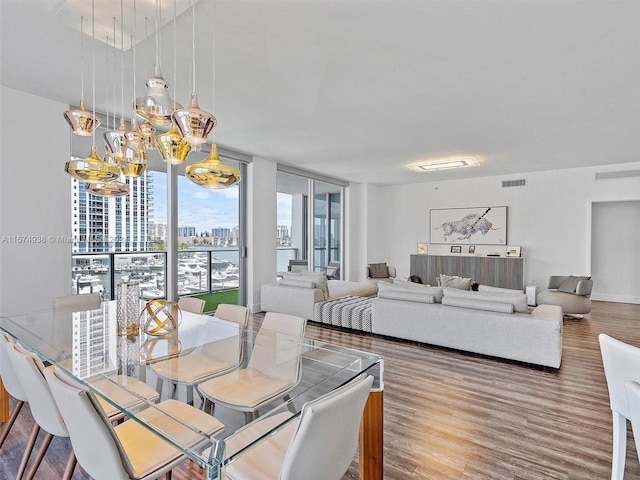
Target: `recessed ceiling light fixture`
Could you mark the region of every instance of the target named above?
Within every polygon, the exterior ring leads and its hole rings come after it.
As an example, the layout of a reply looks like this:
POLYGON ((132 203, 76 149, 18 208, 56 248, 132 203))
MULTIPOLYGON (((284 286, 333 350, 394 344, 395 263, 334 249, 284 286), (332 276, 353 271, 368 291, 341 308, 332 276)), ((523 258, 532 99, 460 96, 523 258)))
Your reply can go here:
POLYGON ((441 170, 479 166, 480 164, 476 158, 471 156, 464 157, 460 157, 432 160, 420 161, 406 166, 411 169, 418 172, 441 170))

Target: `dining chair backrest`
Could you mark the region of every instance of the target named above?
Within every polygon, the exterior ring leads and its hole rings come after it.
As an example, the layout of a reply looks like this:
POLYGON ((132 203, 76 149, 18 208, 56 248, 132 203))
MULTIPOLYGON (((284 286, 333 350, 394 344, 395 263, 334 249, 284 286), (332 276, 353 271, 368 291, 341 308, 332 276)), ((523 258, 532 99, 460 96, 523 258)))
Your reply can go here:
POLYGON ((227 361, 231 361, 235 360, 238 364, 242 361, 244 349, 244 333, 247 326, 249 315, 249 308, 240 305, 226 304, 219 304, 215 312, 215 318, 231 322, 238 324, 238 336, 211 343, 203 347, 203 350, 215 358, 223 359, 227 361))
POLYGON ((249 309, 245 306, 230 304, 219 304, 215 312, 214 316, 217 318, 228 321, 234 322, 240 325, 243 330, 246 326, 249 316, 249 309))
POLYGON ((629 409, 625 387, 625 382, 631 380, 640 382, 640 348, 628 344, 611 337, 605 334, 600 334, 599 339, 605 375, 608 387, 611 409, 616 412, 629 419, 629 409))
POLYGON ((0 376, 2 379, 4 387, 11 396, 20 401, 27 402, 27 396, 9 358, 7 347, 13 345, 14 341, 10 336, 3 332, 0 332, 0 376))
POLYGON ((97 309, 100 305, 102 300, 99 293, 87 293, 85 294, 70 295, 54 297, 53 302, 53 308, 55 312, 66 311, 71 311, 90 310, 97 309))
POLYGON ((341 479, 353 460, 358 444, 360 421, 373 381, 372 375, 363 374, 352 381, 328 394, 303 405, 298 426, 292 438, 283 461, 280 474, 280 480, 337 480, 341 479))
POLYGON ((193 297, 181 297, 178 301, 178 305, 181 310, 187 311, 192 313, 201 314, 203 313, 205 305, 205 301, 201 299, 193 297))
POLYGON ((247 367, 258 371, 270 377, 288 380, 294 382, 298 379, 300 367, 301 340, 304 336, 307 319, 287 314, 272 312, 267 312, 259 331, 255 337, 253 350, 247 367))
POLYGON ((126 456, 121 453, 121 446, 111 424, 102 411, 93 395, 67 376, 53 369, 45 369, 45 376, 67 427, 74 452, 79 463, 88 474, 95 478, 132 478, 134 474, 126 456))
POLYGON ((9 359, 24 389, 34 419, 39 426, 50 434, 57 436, 68 437, 68 432, 44 375, 45 366, 37 356, 23 348, 19 343, 6 346, 9 359))

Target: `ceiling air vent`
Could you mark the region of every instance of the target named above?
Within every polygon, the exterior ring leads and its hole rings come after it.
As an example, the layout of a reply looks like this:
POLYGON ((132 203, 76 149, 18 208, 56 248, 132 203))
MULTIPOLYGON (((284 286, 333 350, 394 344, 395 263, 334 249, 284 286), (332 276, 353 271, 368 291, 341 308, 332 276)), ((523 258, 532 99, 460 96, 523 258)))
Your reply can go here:
POLYGON ((595 172, 595 180, 603 180, 614 179, 627 178, 640 177, 640 170, 624 170, 623 171, 595 172))
POLYGON ((526 186, 526 179, 518 179, 516 180, 510 180, 502 181, 502 186, 503 188, 510 187, 515 187, 526 186))

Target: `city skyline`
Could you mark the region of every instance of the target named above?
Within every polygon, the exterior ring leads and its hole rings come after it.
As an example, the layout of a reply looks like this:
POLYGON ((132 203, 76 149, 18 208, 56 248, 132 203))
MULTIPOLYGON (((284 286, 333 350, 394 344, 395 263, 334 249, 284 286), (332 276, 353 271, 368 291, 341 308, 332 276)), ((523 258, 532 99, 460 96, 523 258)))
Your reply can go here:
MULTIPOLYGON (((238 226, 239 210, 239 186, 221 190, 208 190, 197 186, 182 176, 178 176, 178 226, 195 227, 197 233, 210 232, 215 228, 233 228, 238 226)), ((166 189, 166 172, 152 171, 154 195, 153 205, 154 210, 150 217, 150 222, 167 224, 166 189)), ((277 198, 278 225, 284 225, 291 226, 291 195, 278 193, 277 198)))

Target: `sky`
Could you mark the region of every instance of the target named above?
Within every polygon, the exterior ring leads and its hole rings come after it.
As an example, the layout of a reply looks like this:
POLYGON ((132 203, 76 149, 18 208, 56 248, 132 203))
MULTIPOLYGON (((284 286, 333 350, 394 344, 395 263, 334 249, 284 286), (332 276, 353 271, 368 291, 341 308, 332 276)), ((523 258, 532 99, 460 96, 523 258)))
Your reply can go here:
MULTIPOLYGON (((178 227, 195 227, 197 233, 208 232, 217 227, 232 228, 238 226, 239 206, 239 187, 236 186, 221 190, 209 190, 197 186, 182 176, 178 176, 178 227)), ((152 171, 154 186, 154 203, 153 222, 167 224, 166 191, 166 173, 162 172, 152 171)), ((291 225, 291 195, 278 194, 278 225, 291 225)))

